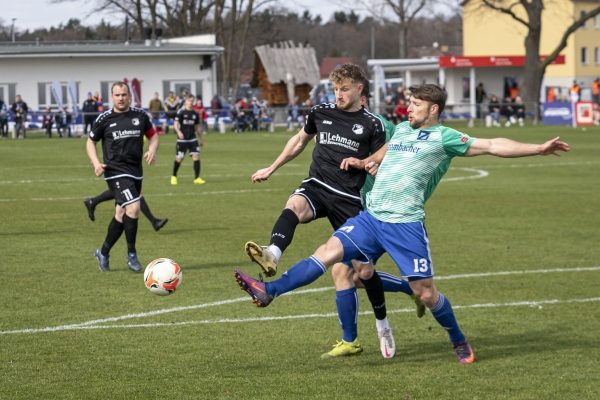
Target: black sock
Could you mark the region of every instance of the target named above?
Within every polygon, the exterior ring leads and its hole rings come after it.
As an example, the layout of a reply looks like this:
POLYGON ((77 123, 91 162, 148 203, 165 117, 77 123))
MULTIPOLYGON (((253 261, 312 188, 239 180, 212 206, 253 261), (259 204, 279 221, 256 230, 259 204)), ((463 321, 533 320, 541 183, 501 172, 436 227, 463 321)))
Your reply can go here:
POLYGON ((270 244, 277 246, 282 252, 291 244, 294 234, 296 228, 299 223, 299 220, 296 214, 291 210, 286 208, 282 212, 279 218, 276 222, 273 228, 270 244))
POLYGON ((387 314, 386 312, 385 297, 383 284, 379 276, 375 270, 372 277, 366 280, 360 279, 364 286, 368 296, 373 308, 376 319, 381 320, 385 319, 387 314))
POLYGON ((198 161, 194 161, 194 166, 193 164, 195 175, 195 179, 197 179, 200 175, 200 160, 196 160, 198 161))
POLYGON ((148 220, 153 224, 157 220, 153 215, 150 210, 148 205, 146 202, 144 197, 141 197, 140 201, 140 205, 141 211, 148 220))
POLYGON ((124 229, 124 225, 122 222, 118 222, 114 216, 109 224, 108 229, 107 235, 104 243, 101 249, 101 253, 105 256, 109 254, 110 250, 118 240, 122 234, 124 229))
POLYGON ((173 167, 173 176, 177 176, 177 173, 181 163, 176 161, 175 160, 173 167))
POLYGON ((136 253, 136 246, 135 248, 138 225, 138 218, 131 218, 125 214, 123 217, 123 230, 125 231, 126 241, 127 241, 128 253, 136 253))
POLYGON ((113 191, 107 190, 106 191, 97 196, 92 198, 91 202, 94 207, 103 202, 108 201, 114 199, 114 196, 112 192, 113 191))

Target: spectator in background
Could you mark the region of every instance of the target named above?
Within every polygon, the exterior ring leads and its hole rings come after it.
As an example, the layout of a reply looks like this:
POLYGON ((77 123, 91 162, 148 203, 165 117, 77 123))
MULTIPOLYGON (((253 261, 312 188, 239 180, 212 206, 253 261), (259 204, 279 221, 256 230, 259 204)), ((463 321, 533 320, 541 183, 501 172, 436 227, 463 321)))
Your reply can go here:
POLYGON ((555 89, 554 87, 550 87, 548 90, 547 95, 547 102, 555 102, 556 100, 556 94, 555 89))
POLYGON ((570 88, 570 97, 572 102, 577 102, 580 98, 580 87, 575 80, 574 82, 573 80, 573 84, 570 88))
POLYGON ((402 100, 403 100, 405 103, 407 99, 406 98, 405 88, 404 86, 400 86, 399 88, 398 86, 397 93, 393 96, 392 101, 392 102, 396 107, 401 99, 402 100))
POLYGON ((176 114, 178 105, 177 100, 174 96, 174 92, 170 91, 168 96, 164 101, 164 109, 166 113, 167 117, 167 119, 173 119, 176 114))
POLYGON ((484 88, 484 86, 482 82, 481 82, 477 85, 475 93, 476 107, 476 117, 477 119, 481 118, 482 105, 483 101, 487 98, 487 94, 484 88))
POLYGON ((306 119, 308 116, 312 108, 312 104, 311 103, 310 98, 306 100, 306 102, 302 105, 303 107, 302 111, 301 109, 302 118, 303 116, 303 121, 306 121, 306 119))
POLYGON ((58 111, 55 116, 56 125, 59 137, 63 137, 63 132, 68 134, 68 137, 72 137, 71 132, 71 125, 70 127, 71 120, 71 116, 64 107, 58 111))
POLYGON ((91 92, 88 92, 88 98, 84 102, 82 108, 84 124, 84 129, 83 134, 87 136, 88 130, 88 125, 90 128, 90 132, 93 128, 94 122, 98 115, 98 106, 96 102, 93 97, 91 92))
POLYGON ((50 139, 51 137, 52 133, 52 128, 54 120, 54 117, 50 109, 51 108, 47 108, 45 113, 43 114, 42 121, 42 127, 46 130, 46 134, 47 134, 50 139))
POLYGON ((395 106, 392 102, 392 97, 390 96, 386 96, 384 104, 384 115, 387 120, 395 124, 397 124, 397 116, 395 112, 395 106))
POLYGON ((594 119, 594 125, 599 126, 600 126, 600 106, 599 104, 595 104, 593 105, 594 119))
POLYGON ((292 125, 295 121, 297 123, 297 127, 299 130, 302 126, 303 119, 298 107, 297 100, 293 99, 291 103, 288 107, 287 127, 287 131, 292 131, 292 125))
POLYGON ((507 127, 511 126, 511 123, 517 122, 514 118, 514 109, 512 106, 512 101, 510 97, 506 97, 503 102, 501 108, 501 116, 505 116, 507 119, 505 126, 507 127))
POLYGON ((321 90, 319 93, 319 104, 324 104, 328 103, 328 99, 324 90, 321 90))
POLYGON ((245 108, 245 104, 241 98, 235 105, 232 110, 232 119, 234 122, 234 132, 238 132, 237 133, 245 131, 249 126, 248 122, 246 118, 244 110, 245 108))
POLYGON ((96 102, 97 106, 97 112, 99 113, 103 113, 104 111, 102 98, 100 97, 99 92, 96 91, 94 94, 93 99, 96 102))
POLYGON ((401 99, 400 99, 396 107, 395 113, 396 113, 398 119, 398 123, 403 122, 408 120, 408 105, 407 105, 405 100, 401 99))
POLYGON ((500 121, 499 123, 500 115, 500 105, 497 97, 493 94, 490 96, 490 100, 488 105, 489 113, 488 115, 492 118, 494 127, 495 126, 500 127, 500 121))
POLYGON ((260 129, 261 117, 262 114, 260 106, 256 97, 253 97, 251 101, 252 113, 252 126, 254 131, 259 131, 260 129))
POLYGON ((198 114, 200 123, 202 128, 202 132, 206 135, 208 129, 206 121, 207 121, 207 113, 205 107, 204 107, 201 99, 197 97, 196 102, 196 103, 193 108, 197 113, 198 114))
POLYGON ((211 102, 211 112, 214 118, 213 131, 217 131, 218 130, 218 126, 219 114, 221 111, 223 107, 218 94, 217 92, 212 99, 211 102))
POLYGON ((157 120, 160 116, 160 112, 161 112, 163 106, 161 101, 159 99, 159 94, 156 92, 154 95, 153 99, 150 101, 148 110, 151 115, 153 120, 157 120))
POLYGON ((10 116, 10 113, 8 109, 6 104, 2 104, 0 110, 0 137, 3 138, 7 138, 8 134, 8 120, 10 116))
POLYGON ((519 94, 519 91, 518 84, 515 82, 514 81, 509 91, 509 95, 512 102, 513 101, 517 98, 519 94))
POLYGON ((524 126, 525 111, 525 107, 522 98, 519 96, 517 96, 514 101, 514 102, 513 106, 514 116, 518 122, 520 127, 524 126))
POLYGON ((592 83, 592 100, 596 105, 600 105, 600 78, 596 78, 592 83))
POLYGON ((25 138, 26 130, 26 116, 28 112, 28 108, 27 103, 23 101, 20 95, 17 95, 16 98, 15 103, 13 103, 11 110, 14 116, 15 128, 17 131, 22 130, 23 138, 25 138))

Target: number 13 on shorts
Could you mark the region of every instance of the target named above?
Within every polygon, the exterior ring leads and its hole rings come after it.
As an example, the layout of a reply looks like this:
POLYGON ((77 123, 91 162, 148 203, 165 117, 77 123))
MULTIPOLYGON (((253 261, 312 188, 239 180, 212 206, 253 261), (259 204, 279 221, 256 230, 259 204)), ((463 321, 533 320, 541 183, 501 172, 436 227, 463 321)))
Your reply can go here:
POLYGON ((414 259, 414 272, 416 273, 420 272, 422 273, 427 272, 429 268, 428 264, 428 260, 424 258, 420 258, 422 259, 414 259))

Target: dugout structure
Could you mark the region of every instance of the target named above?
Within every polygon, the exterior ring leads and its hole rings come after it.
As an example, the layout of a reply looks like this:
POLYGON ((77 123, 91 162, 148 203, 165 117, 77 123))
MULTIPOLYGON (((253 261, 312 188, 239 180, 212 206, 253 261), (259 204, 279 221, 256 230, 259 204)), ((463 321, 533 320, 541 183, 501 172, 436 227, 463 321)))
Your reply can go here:
POLYGON ((289 105, 295 96, 300 103, 307 100, 313 87, 319 83, 319 67, 314 49, 310 45, 294 44, 292 40, 272 45, 257 46, 254 50, 255 56, 255 64, 251 86, 260 88, 269 106, 276 106, 289 105))

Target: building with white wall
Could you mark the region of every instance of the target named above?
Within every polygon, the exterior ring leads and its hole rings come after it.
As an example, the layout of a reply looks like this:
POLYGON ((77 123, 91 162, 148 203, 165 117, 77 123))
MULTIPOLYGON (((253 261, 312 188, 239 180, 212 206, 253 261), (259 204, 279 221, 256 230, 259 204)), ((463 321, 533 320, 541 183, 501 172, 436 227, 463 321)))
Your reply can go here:
POLYGON ((57 104, 51 93, 51 83, 57 79, 63 85, 63 102, 71 110, 73 105, 67 89, 67 83, 71 78, 77 83, 79 108, 89 92, 99 92, 105 104, 110 101, 110 87, 115 82, 137 78, 141 87, 141 106, 146 108, 156 92, 162 101, 170 90, 178 93, 185 87, 194 95, 200 95, 208 102, 216 92, 216 58, 225 51, 223 47, 216 46, 215 35, 210 34, 179 38, 134 42, 101 41, 91 42, 34 42, 0 43, 0 99, 9 104, 14 103, 15 95, 20 94, 31 110, 41 110, 47 107, 56 108, 57 104))

